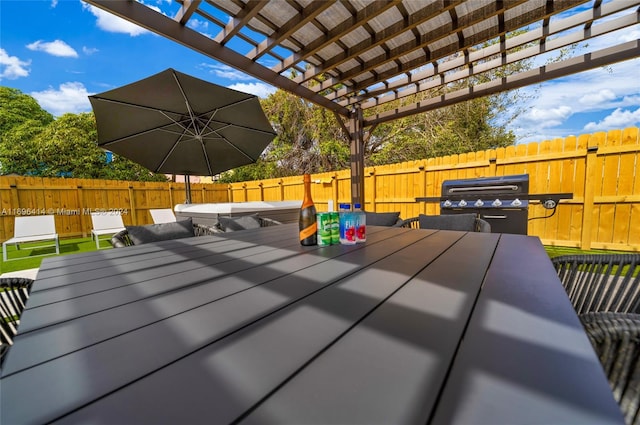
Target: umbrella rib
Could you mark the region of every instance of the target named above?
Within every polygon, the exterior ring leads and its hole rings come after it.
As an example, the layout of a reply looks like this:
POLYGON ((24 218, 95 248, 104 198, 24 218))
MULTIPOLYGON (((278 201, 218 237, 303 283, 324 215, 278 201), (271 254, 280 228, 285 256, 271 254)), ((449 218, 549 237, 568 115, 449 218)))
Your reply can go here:
POLYGON ((162 161, 159 165, 154 172, 158 172, 158 170, 160 170, 171 155, 184 136, 183 132, 178 139, 175 142, 169 151, 164 157, 162 161))
MULTIPOLYGON (((202 126, 197 124, 200 122, 199 116, 196 116, 193 111, 190 104, 185 92, 174 70, 173 75, 176 83, 183 97, 193 128, 195 138, 200 144, 201 149, 203 154, 205 158, 205 162, 210 176, 213 176, 213 174, 208 156, 202 137, 203 130, 202 126)), ((182 135, 176 143, 172 149, 169 154, 173 151, 182 138, 182 135)), ((205 126, 206 129, 206 123, 205 126)))
POLYGON ((189 129, 183 125, 183 124, 179 122, 173 121, 172 123, 163 125, 163 126, 151 128, 140 132, 128 135, 127 136, 112 140, 108 142, 103 143, 99 146, 104 147, 109 146, 123 141, 149 133, 156 131, 162 131, 175 134, 177 135, 184 136, 185 132, 179 132, 163 128, 170 125, 176 124, 183 128, 186 132, 189 129))
POLYGON ((200 129, 197 124, 196 117, 192 109, 188 99, 184 90, 174 70, 173 76, 177 86, 179 89, 185 103, 186 108, 189 114, 190 119, 193 126, 195 136, 196 135, 200 135, 200 129))
POLYGON ((178 124, 178 122, 166 114, 173 114, 181 116, 184 115, 183 112, 177 112, 170 110, 166 110, 154 107, 151 107, 134 103, 115 100, 110 99, 98 96, 99 95, 93 95, 92 98, 105 102, 115 104, 128 106, 141 109, 148 110, 154 112, 158 112, 165 116, 169 119, 178 124))

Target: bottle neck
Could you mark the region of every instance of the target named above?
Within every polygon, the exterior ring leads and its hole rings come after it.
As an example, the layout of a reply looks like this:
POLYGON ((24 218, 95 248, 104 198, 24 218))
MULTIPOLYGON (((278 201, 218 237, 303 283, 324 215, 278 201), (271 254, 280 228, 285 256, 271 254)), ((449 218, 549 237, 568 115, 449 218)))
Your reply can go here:
POLYGON ((304 177, 304 196, 302 206, 303 207, 309 206, 314 204, 311 194, 311 185, 310 176, 306 175, 304 177))

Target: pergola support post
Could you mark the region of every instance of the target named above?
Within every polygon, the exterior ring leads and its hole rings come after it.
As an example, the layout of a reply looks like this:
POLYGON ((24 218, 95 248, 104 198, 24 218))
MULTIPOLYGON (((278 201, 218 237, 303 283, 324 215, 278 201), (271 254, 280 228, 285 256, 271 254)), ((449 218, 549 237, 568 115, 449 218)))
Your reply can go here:
POLYGON ((351 154, 351 198, 353 204, 358 203, 364 208, 364 204, 365 200, 364 195, 364 122, 362 109, 357 107, 351 112, 349 123, 350 150, 351 154))

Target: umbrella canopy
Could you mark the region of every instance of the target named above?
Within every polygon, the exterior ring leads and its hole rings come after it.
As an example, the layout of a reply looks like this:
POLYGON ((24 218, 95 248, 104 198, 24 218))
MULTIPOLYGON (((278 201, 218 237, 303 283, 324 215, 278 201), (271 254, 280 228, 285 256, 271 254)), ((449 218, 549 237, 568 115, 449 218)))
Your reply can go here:
POLYGON ((89 97, 97 121, 98 145, 140 164, 156 173, 212 176, 220 172, 255 162, 266 147, 276 135, 264 113, 256 96, 229 89, 179 72, 171 68, 157 74, 122 87, 89 97))

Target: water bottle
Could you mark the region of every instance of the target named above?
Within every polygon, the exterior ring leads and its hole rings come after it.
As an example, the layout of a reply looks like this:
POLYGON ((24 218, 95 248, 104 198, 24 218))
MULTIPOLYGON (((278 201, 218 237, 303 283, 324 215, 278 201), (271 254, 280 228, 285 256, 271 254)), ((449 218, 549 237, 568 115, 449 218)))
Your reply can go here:
POLYGON ((354 213, 356 224, 356 243, 362 243, 366 241, 366 215, 364 211, 362 211, 360 203, 354 203, 354 213))
POLYGON ((350 204, 339 204, 339 217, 340 243, 344 245, 352 245, 356 244, 356 228, 355 217, 353 212, 351 212, 350 204))

